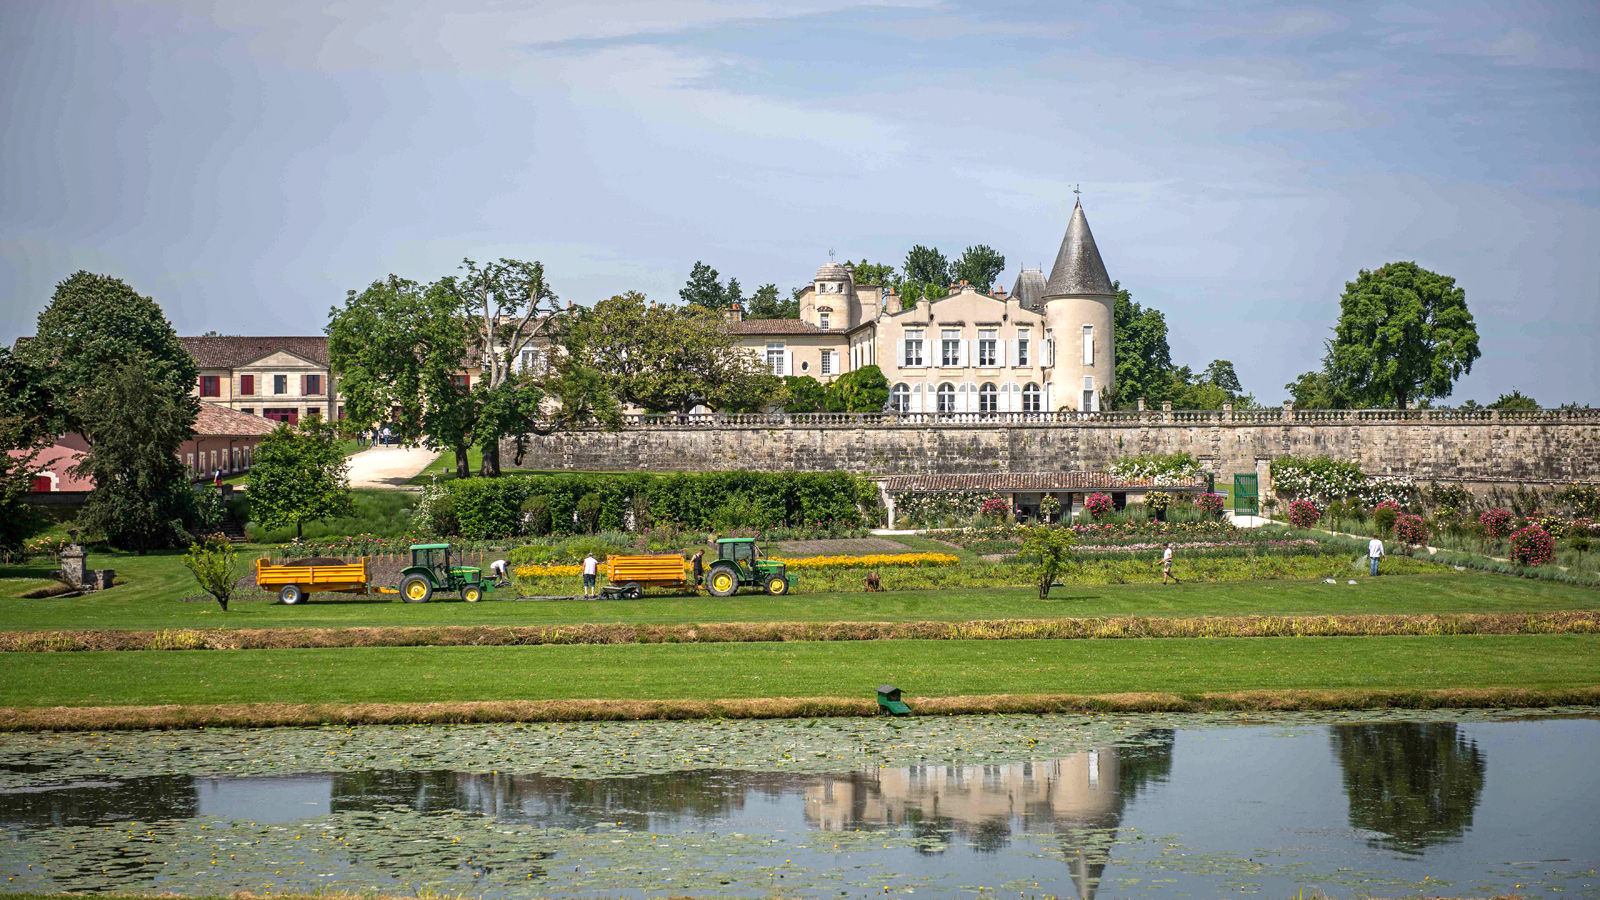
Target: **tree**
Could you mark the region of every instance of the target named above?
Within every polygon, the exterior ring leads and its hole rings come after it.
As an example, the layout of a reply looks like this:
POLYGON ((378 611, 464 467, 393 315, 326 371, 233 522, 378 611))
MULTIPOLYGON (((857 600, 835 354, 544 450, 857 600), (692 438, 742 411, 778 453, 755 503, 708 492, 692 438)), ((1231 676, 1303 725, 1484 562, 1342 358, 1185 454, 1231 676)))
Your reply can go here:
POLYGON ((215 598, 225 613, 229 603, 239 578, 237 556, 230 542, 219 536, 211 536, 191 545, 183 560, 184 565, 191 571, 201 589, 215 598))
POLYGON ((37 452, 54 435, 50 423, 56 418, 53 408, 54 398, 45 392, 43 373, 27 361, 14 357, 7 348, 0 347, 0 554, 14 554, 21 549, 25 541, 43 526, 42 518, 24 499, 31 489, 37 452))
POLYGON ((1114 281, 1114 353, 1116 365, 1116 397, 1119 404, 1130 407, 1141 397, 1152 404, 1171 399, 1171 374, 1173 370, 1166 323, 1163 314, 1155 308, 1145 308, 1131 299, 1131 293, 1114 281))
POLYGON ((353 511, 347 480, 347 461, 329 425, 313 420, 297 425, 283 424, 267 435, 257 447, 254 466, 248 473, 248 495, 252 516, 268 529, 294 523, 298 537, 303 535, 303 523, 348 515, 353 511))
POLYGON ((1289 392, 1289 399, 1297 408, 1310 409, 1342 409, 1348 407, 1348 402, 1337 390, 1326 370, 1312 371, 1301 374, 1296 380, 1285 385, 1285 390, 1289 392))
POLYGON ((894 266, 885 264, 871 264, 864 258, 858 263, 852 264, 853 280, 859 286, 888 286, 893 283, 896 271, 894 266))
POLYGON ((1366 840, 1372 848, 1418 855, 1431 846, 1451 841, 1469 830, 1485 783, 1486 763, 1483 752, 1452 723, 1384 723, 1334 726, 1331 734, 1332 748, 1341 766, 1351 826, 1374 835, 1366 840))
POLYGON ((680 297, 686 305, 695 305, 713 309, 723 309, 726 305, 723 289, 719 281, 719 273, 713 268, 698 260, 694 265, 685 287, 679 291, 680 297))
POLYGON ((148 366, 146 358, 137 355, 100 373, 98 380, 74 399, 70 414, 90 448, 72 471, 95 483, 77 519, 86 530, 104 535, 112 545, 142 554, 186 540, 185 523, 192 517, 192 501, 187 475, 177 455, 182 443, 193 435, 194 405, 172 395, 170 382, 161 380, 161 368, 148 366))
POLYGON ((946 296, 951 279, 949 262, 937 249, 916 245, 909 251, 902 269, 903 274, 893 285, 905 304, 911 304, 922 298, 937 299, 946 296))
POLYGON ((761 409, 779 397, 783 384, 757 355, 736 345, 736 337, 725 331, 720 312, 696 304, 682 307, 648 304, 643 294, 631 292, 598 302, 574 327, 567 347, 569 355, 580 365, 595 370, 608 392, 623 402, 654 411, 686 412, 701 404, 728 411, 761 409))
POLYGON ((750 299, 747 316, 753 319, 797 319, 799 315, 799 304, 797 298, 792 297, 787 300, 780 300, 777 286, 771 282, 759 287, 750 299))
POLYGON ((720 309, 737 308, 744 312, 745 304, 741 287, 737 279, 730 277, 725 288, 723 289, 720 309))
POLYGON ((826 391, 823 385, 810 375, 783 376, 784 388, 782 406, 785 413, 811 413, 824 411, 826 391))
POLYGON ((1531 397, 1522 394, 1515 387, 1510 394, 1501 394, 1496 401, 1488 404, 1484 408, 1498 410, 1536 410, 1541 408, 1537 401, 1531 397))
POLYGON ((1073 532, 1065 528, 1049 526, 1038 526, 1026 529, 1019 556, 1025 565, 1024 574, 1037 585, 1039 599, 1046 600, 1053 585, 1060 576, 1070 571, 1074 567, 1073 548, 1076 542, 1073 532))
POLYGON ((1204 381, 1226 392, 1231 396, 1237 396, 1243 393, 1242 386, 1231 361, 1218 359, 1211 362, 1207 367, 1202 377, 1204 381))
POLYGON ((828 412, 878 412, 883 410, 889 398, 889 383, 877 365, 867 365, 841 375, 828 386, 824 401, 828 412))
POLYGON ((49 306, 39 315, 35 337, 24 344, 20 354, 39 373, 43 390, 60 400, 53 408, 60 418, 55 424, 57 432, 83 432, 75 415, 80 406, 73 401, 103 378, 107 370, 137 359, 146 370, 151 389, 163 392, 189 411, 189 424, 198 413, 198 399, 190 397, 198 375, 194 360, 182 347, 170 323, 153 299, 140 295, 120 279, 79 270, 58 285, 49 306))
POLYGON ((1424 269, 1413 262, 1397 262, 1359 273, 1357 280, 1347 283, 1341 302, 1341 312, 1329 350, 1328 367, 1333 383, 1359 405, 1389 405, 1402 410, 1414 402, 1447 396, 1459 377, 1470 372, 1473 361, 1481 355, 1474 321, 1467 307, 1464 290, 1456 287, 1454 279, 1424 269))
POLYGON ((964 281, 981 292, 987 292, 992 288, 994 281, 1005 268, 1005 257, 987 245, 968 246, 962 256, 955 261, 951 268, 952 281, 964 281))

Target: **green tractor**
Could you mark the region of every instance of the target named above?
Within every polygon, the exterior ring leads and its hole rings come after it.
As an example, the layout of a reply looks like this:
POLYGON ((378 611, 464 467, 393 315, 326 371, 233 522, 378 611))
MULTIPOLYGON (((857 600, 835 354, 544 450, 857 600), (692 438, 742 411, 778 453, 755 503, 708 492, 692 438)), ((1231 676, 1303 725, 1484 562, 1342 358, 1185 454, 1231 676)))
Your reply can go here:
POLYGON ((787 573, 786 562, 763 558, 754 540, 749 538, 723 538, 717 540, 718 558, 709 566, 706 582, 708 590, 713 596, 722 597, 732 596, 741 586, 754 586, 771 595, 785 595, 797 579, 787 573))
POLYGON ((461 599, 467 602, 478 602, 489 588, 483 579, 482 571, 479 567, 457 566, 451 564, 451 548, 448 543, 434 544, 411 545, 412 563, 401 572, 400 593, 404 601, 410 603, 428 603, 436 591, 459 592, 461 599))

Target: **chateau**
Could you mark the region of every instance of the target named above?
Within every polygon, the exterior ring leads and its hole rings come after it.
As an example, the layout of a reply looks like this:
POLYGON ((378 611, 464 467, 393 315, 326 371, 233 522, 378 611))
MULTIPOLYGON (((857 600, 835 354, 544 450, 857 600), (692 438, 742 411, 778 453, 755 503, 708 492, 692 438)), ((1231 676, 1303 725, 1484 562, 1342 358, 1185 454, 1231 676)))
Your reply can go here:
POLYGON ((758 353, 778 375, 808 375, 825 382, 864 365, 878 365, 891 385, 890 404, 895 411, 916 413, 1099 411, 1106 392, 1114 386, 1113 287, 1080 204, 1075 207, 1048 279, 1040 269, 1023 269, 1009 295, 1001 288, 985 294, 966 284, 953 285, 949 296, 907 304, 881 286, 856 284, 851 265, 829 262, 818 270, 812 283, 799 296, 799 320, 744 320, 735 312, 728 326, 744 347, 758 353))

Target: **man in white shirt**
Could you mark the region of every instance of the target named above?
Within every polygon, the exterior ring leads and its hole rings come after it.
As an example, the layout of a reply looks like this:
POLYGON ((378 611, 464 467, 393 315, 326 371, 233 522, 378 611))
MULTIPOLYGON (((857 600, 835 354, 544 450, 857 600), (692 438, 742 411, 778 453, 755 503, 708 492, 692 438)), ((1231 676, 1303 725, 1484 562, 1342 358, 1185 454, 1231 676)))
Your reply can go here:
POLYGON ((585 598, 596 596, 596 586, 598 570, 598 561, 592 552, 587 554, 582 563, 582 572, 585 598))
POLYGON ((1375 537, 1370 540, 1368 551, 1370 567, 1370 574, 1375 577, 1379 575, 1379 559, 1385 555, 1382 541, 1375 537))
POLYGON ((1171 542, 1167 542, 1165 546, 1161 560, 1163 575, 1163 585, 1167 584, 1167 580, 1170 576, 1174 584, 1182 584, 1172 572, 1173 558, 1173 550, 1171 542))
POLYGON ((490 570, 497 587, 510 585, 506 575, 507 563, 505 559, 497 559, 490 563, 490 570))

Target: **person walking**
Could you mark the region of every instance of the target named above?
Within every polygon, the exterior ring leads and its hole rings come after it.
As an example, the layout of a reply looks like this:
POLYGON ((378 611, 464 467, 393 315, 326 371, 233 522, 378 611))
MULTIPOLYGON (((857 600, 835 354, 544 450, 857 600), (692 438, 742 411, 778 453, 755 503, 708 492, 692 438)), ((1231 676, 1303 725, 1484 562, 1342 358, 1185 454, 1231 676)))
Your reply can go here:
POLYGON ((693 580, 693 585, 697 592, 702 585, 704 576, 704 549, 698 549, 691 558, 691 564, 693 580))
POLYGON ((584 597, 588 598, 596 596, 596 586, 598 570, 598 561, 592 552, 586 555, 582 563, 582 572, 584 591, 584 597))
POLYGON ((1385 555, 1383 543, 1379 538, 1375 537, 1370 540, 1368 548, 1368 553, 1370 568, 1370 575, 1376 578, 1379 574, 1379 563, 1381 558, 1385 555))
POLYGON ((222 470, 219 466, 214 472, 213 483, 214 487, 220 488, 222 477, 222 470))
POLYGON ((1169 576, 1174 584, 1181 584, 1178 578, 1172 574, 1173 560, 1173 546, 1171 542, 1166 542, 1161 560, 1163 579, 1162 584, 1165 585, 1169 576))
POLYGON ((388 446, 392 441, 392 434, 391 430, 387 425, 381 430, 383 445, 388 446))

